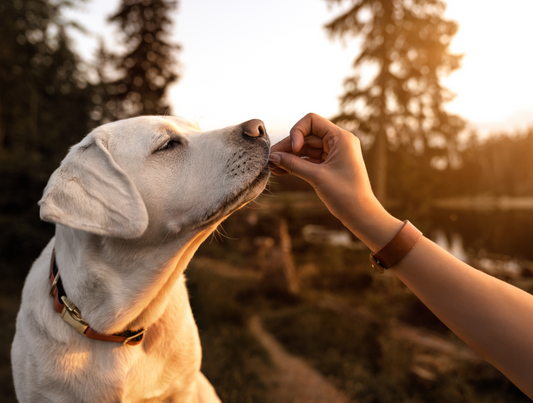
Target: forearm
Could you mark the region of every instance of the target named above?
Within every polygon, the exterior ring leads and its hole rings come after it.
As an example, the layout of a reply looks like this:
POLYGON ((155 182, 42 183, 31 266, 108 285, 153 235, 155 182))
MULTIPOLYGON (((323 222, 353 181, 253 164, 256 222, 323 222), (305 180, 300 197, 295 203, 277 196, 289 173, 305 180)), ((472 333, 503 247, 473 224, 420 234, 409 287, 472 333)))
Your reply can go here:
POLYGON ((460 261, 424 237, 415 248, 391 269, 420 299, 429 308, 455 333, 503 373, 525 393, 533 398, 533 296, 517 288, 475 269, 460 261))
MULTIPOLYGON (((391 269, 398 278, 455 333, 496 367, 529 396, 533 397, 533 296, 519 289, 475 269, 460 261, 426 238, 423 238, 412 250, 391 269)), ((376 252, 392 239, 402 226, 401 222, 375 206, 366 207, 368 211, 360 211, 345 223, 372 251, 376 252)))

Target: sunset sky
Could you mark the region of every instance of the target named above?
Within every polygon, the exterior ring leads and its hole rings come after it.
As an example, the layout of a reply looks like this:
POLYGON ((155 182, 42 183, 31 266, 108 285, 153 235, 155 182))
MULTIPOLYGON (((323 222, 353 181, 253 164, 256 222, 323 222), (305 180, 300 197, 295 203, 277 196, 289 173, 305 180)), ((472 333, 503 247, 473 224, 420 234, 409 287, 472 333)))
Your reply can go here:
MULTIPOLYGON (((212 129, 235 124, 253 118, 264 119, 268 131, 275 140, 285 136, 292 125, 306 113, 312 111, 327 117, 333 116, 338 110, 338 97, 343 93, 342 82, 351 72, 351 64, 358 50, 358 44, 353 39, 344 45, 329 40, 323 26, 340 12, 337 8, 329 9, 323 0, 182 0, 174 18, 173 40, 184 47, 179 55, 181 80, 170 89, 169 97, 174 114, 199 122, 202 129, 212 129)), ((483 134, 500 129, 514 130, 533 124, 533 56, 531 51, 533 2, 529 0, 509 0, 505 2, 490 0, 449 0, 446 16, 460 23, 459 31, 452 43, 452 51, 465 54, 462 68, 442 82, 458 96, 448 106, 448 110, 460 114, 483 134)), ((67 16, 79 21, 92 32, 103 35, 109 47, 114 45, 114 29, 104 20, 119 6, 119 0, 88 0, 87 5, 75 11, 70 11, 67 16)), ((93 58, 97 41, 95 34, 91 37, 75 34, 76 47, 88 61, 93 58)))

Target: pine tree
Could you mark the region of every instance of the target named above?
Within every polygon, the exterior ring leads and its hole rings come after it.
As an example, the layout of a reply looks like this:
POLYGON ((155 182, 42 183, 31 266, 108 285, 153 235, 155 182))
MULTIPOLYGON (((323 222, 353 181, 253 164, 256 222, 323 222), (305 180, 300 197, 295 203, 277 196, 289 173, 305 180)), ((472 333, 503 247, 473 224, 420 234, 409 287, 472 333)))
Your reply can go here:
POLYGON ((169 16, 170 12, 177 8, 177 0, 122 0, 120 7, 116 14, 110 17, 108 21, 119 24, 121 31, 121 43, 126 50, 123 54, 109 53, 101 44, 100 53, 100 75, 102 84, 100 97, 102 101, 101 110, 103 117, 103 122, 139 115, 164 114, 168 112, 169 106, 165 103, 164 96, 169 85, 177 80, 178 76, 175 70, 177 63, 175 52, 179 49, 178 45, 169 43, 168 39, 172 21, 169 16))
MULTIPOLYGON (((7 267, 5 259, 33 259, 53 233, 53 226, 40 223, 37 203, 50 175, 65 155, 69 147, 89 132, 95 123, 89 116, 93 108, 94 87, 88 82, 81 62, 70 46, 66 28, 70 24, 62 18, 62 8, 69 5, 69 1, 33 0, 11 0, 0 2, 0 36, 2 40, 0 51, 0 218, 3 230, 0 234, 0 265, 7 267)), ((16 275, 25 276, 24 271, 18 271, 16 275)))
POLYGON ((326 26, 332 38, 358 37, 362 42, 362 49, 353 64, 356 73, 344 81, 345 92, 340 99, 340 113, 333 118, 334 122, 354 131, 357 126, 362 136, 363 143, 372 144, 371 156, 373 163, 369 168, 375 193, 382 204, 387 202, 387 155, 391 149, 401 150, 422 158, 428 168, 430 162, 446 163, 456 144, 457 135, 465 125, 462 119, 445 111, 444 104, 452 98, 452 94, 440 84, 440 78, 459 67, 461 56, 449 53, 449 45, 458 28, 457 23, 443 19, 445 5, 442 0, 325 0, 330 4, 343 5, 348 3, 350 7, 326 26))
POLYGON ((67 22, 61 19, 61 9, 66 2, 51 2, 47 0, 16 0, 0 4, 0 27, 3 44, 0 49, 0 166, 6 166, 3 159, 18 159, 22 163, 28 163, 33 159, 39 163, 50 163, 50 169, 54 169, 68 148, 87 133, 94 124, 89 118, 89 112, 94 106, 92 102, 93 90, 86 77, 79 57, 72 51, 66 31, 67 22))
POLYGON ((35 129, 35 116, 37 76, 40 62, 46 61, 48 47, 46 41, 46 33, 51 20, 57 15, 57 9, 46 1, 42 0, 31 1, 24 4, 23 0, 14 0, 0 3, 0 36, 2 40, 2 46, 0 46, 0 151, 12 148, 17 139, 27 136, 29 132, 35 129))

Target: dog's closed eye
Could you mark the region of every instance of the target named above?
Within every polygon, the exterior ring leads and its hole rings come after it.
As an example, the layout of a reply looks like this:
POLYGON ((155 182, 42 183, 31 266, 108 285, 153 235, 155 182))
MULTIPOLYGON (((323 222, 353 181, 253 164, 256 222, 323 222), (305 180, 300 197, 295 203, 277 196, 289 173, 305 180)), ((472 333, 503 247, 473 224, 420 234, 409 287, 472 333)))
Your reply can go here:
POLYGON ((155 151, 156 152, 164 151, 169 150, 175 147, 180 145, 180 141, 178 140, 170 140, 164 144, 155 151))
POLYGON ((181 137, 176 131, 169 128, 164 128, 157 133, 153 140, 151 149, 153 154, 170 150, 177 148, 178 146, 187 144, 187 140, 181 137))

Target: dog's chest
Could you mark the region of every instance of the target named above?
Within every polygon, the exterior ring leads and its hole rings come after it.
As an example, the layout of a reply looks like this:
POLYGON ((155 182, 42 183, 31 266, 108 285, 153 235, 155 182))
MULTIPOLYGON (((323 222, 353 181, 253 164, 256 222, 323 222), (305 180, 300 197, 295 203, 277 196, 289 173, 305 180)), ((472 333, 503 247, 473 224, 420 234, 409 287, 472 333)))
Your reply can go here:
MULTIPOLYGON (((196 385, 195 378, 200 366, 200 349, 198 341, 191 337, 183 339, 167 339, 155 337, 154 344, 148 352, 141 346, 109 348, 105 346, 89 351, 72 346, 61 354, 55 354, 54 358, 56 371, 46 383, 50 385, 66 384, 63 396, 76 396, 79 402, 143 402, 149 398, 151 402, 168 401, 169 397, 177 398, 181 402, 189 402, 193 397, 196 385)), ((145 340, 150 344, 150 337, 145 340)))

